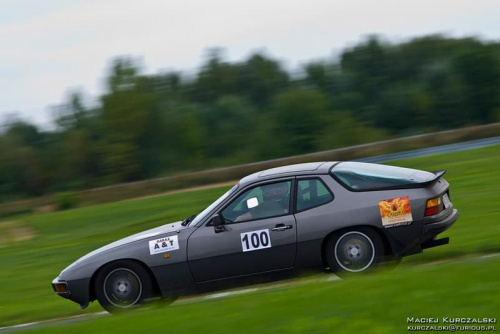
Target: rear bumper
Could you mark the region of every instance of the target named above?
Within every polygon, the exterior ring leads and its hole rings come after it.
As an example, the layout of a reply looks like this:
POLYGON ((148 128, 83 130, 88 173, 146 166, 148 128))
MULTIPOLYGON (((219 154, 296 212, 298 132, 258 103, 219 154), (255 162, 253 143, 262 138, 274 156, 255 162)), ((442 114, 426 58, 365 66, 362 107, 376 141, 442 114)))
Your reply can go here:
POLYGON ((437 236, 451 227, 459 217, 459 211, 450 207, 447 212, 443 212, 436 216, 430 217, 423 221, 417 221, 404 227, 384 230, 392 251, 391 255, 399 257, 421 253, 425 249, 442 245, 449 244, 449 238, 436 239, 437 236))
POLYGON ((455 222, 459 216, 458 210, 453 209, 452 213, 443 219, 439 221, 423 225, 422 241, 421 242, 422 249, 438 246, 444 244, 449 243, 444 241, 439 243, 439 240, 435 240, 436 236, 450 228, 455 222))
POLYGON ((74 280, 68 281, 62 280, 58 277, 52 281, 52 286, 55 293, 63 298, 71 300, 79 304, 83 308, 87 307, 90 300, 89 294, 90 290, 90 278, 86 279, 74 280))

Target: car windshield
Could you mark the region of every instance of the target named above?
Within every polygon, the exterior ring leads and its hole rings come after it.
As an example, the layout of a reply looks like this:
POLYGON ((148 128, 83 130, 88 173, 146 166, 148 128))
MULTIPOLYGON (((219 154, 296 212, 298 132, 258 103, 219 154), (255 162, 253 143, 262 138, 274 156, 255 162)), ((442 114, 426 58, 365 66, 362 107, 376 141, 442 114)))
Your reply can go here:
POLYGON ((199 214, 196 217, 196 218, 191 221, 188 226, 195 226, 206 217, 207 213, 208 214, 216 207, 238 189, 239 184, 237 184, 234 186, 209 206, 199 214))
POLYGON ((429 172, 406 168, 383 165, 357 162, 343 162, 338 164, 331 170, 331 174, 337 178, 341 183, 350 189, 355 190, 366 190, 402 186, 421 183, 431 180, 436 175, 429 172))

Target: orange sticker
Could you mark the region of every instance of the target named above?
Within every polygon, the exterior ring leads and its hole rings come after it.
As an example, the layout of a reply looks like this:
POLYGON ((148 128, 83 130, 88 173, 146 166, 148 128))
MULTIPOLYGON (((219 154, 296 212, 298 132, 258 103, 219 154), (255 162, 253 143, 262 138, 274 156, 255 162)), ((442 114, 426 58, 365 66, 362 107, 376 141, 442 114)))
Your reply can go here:
POLYGON ((408 196, 398 197, 386 200, 379 201, 379 205, 382 222, 383 227, 391 227, 410 224, 413 220, 412 217, 410 204, 410 200, 408 196))

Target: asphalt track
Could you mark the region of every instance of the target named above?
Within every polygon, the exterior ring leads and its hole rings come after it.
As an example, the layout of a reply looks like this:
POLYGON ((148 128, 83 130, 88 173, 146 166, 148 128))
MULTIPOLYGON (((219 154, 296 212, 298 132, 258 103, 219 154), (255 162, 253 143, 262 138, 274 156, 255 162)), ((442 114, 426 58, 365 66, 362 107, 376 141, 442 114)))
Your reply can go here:
MULTIPOLYGON (((419 157, 476 149, 500 144, 500 136, 465 142, 409 151, 364 158, 355 161, 377 163, 419 157)), ((328 277, 315 278, 293 281, 295 280, 275 283, 269 285, 252 288, 212 294, 193 298, 183 299, 175 302, 174 305, 190 303, 196 302, 200 300, 225 298, 236 295, 252 293, 258 291, 272 291, 286 286, 326 281, 335 281, 340 279, 334 275, 328 275, 328 277)), ((0 333, 12 333, 35 328, 65 324, 69 324, 92 319, 98 317, 111 315, 105 311, 101 312, 85 314, 62 318, 57 318, 35 322, 21 324, 8 327, 0 327, 0 333)), ((450 260, 444 260, 447 262, 460 262, 466 259, 483 259, 500 256, 500 252, 473 257, 468 256, 450 260)), ((441 261, 425 264, 418 266, 421 267, 443 263, 441 261)))
POLYGON ((356 161, 375 163, 385 162, 418 157, 430 156, 445 153, 449 153, 469 150, 491 146, 500 144, 500 136, 470 141, 427 148, 396 153, 358 159, 356 161))

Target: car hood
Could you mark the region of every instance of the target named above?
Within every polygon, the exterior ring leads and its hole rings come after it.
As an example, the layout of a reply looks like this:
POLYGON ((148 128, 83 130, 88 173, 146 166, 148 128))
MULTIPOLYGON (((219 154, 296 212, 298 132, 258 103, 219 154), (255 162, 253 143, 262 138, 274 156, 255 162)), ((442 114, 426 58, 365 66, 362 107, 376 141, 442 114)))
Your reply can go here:
POLYGON ((63 270, 62 274, 67 270, 91 257, 114 248, 122 246, 130 243, 148 238, 151 238, 158 235, 173 232, 187 228, 188 227, 182 226, 182 221, 166 224, 162 226, 151 229, 132 235, 111 243, 89 253, 79 259, 63 270))

